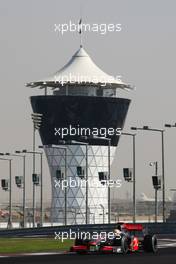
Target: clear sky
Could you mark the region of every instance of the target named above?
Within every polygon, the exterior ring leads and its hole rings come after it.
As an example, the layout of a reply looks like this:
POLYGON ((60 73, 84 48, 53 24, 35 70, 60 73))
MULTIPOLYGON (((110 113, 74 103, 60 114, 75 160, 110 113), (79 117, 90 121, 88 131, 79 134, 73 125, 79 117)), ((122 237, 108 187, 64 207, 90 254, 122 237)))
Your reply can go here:
MULTIPOLYGON (((61 68, 79 47, 79 37, 77 33, 66 33, 62 36, 54 33, 54 24, 73 22, 77 22, 80 17, 80 2, 82 2, 82 15, 84 23, 105 23, 122 24, 122 32, 110 32, 104 35, 94 32, 83 34, 83 44, 85 49, 97 65, 106 72, 115 76, 122 75, 122 79, 136 86, 136 92, 119 92, 121 97, 127 97, 132 99, 125 127, 125 132, 129 132, 131 126, 140 126, 147 125, 157 128, 163 128, 164 123, 176 122, 175 86, 176 40, 176 2, 172 0, 163 1, 159 0, 149 0, 145 1, 137 0, 107 0, 72 1, 66 0, 29 0, 0 0, 0 125, 0 152, 12 152, 17 149, 30 148, 32 144, 32 136, 31 107, 29 101, 29 95, 42 93, 38 90, 34 90, 25 87, 25 83, 45 77, 61 68)), ((161 145, 160 135, 140 131, 137 136, 137 142, 136 146, 137 156, 136 160, 137 194, 144 192, 149 196, 153 196, 153 192, 151 180, 153 169, 148 165, 150 161, 158 161, 161 169, 161 145)), ((167 196, 172 196, 168 189, 176 186, 176 129, 166 130, 165 139, 166 171, 166 180, 167 196)), ((122 167, 132 167, 131 152, 131 138, 122 137, 120 141, 116 158, 113 167, 113 177, 122 177, 122 167)), ((50 198, 50 180, 46 162, 45 163, 45 201, 50 198)), ((31 160, 28 159, 27 175, 28 179, 28 190, 27 197, 31 200, 31 160)), ((7 163, 0 161, 0 178, 8 178, 8 170, 7 163)), ((125 197, 127 191, 130 191, 131 185, 124 183, 122 188, 118 192, 118 196, 125 197)), ((15 159, 13 163, 13 176, 20 174, 20 163, 15 159)), ((18 201, 21 195, 14 185, 13 201, 18 201)), ((7 202, 8 194, 0 190, 1 203, 7 202)), ((38 136, 38 145, 40 141, 38 136)))

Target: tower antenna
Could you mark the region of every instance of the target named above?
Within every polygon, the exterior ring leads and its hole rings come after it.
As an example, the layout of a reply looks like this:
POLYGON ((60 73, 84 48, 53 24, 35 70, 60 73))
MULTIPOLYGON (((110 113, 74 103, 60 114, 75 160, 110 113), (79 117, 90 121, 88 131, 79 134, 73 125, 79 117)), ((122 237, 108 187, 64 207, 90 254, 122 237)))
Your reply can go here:
POLYGON ((80 1, 80 17, 79 24, 79 28, 80 42, 80 48, 84 47, 83 46, 82 39, 82 4, 80 1))

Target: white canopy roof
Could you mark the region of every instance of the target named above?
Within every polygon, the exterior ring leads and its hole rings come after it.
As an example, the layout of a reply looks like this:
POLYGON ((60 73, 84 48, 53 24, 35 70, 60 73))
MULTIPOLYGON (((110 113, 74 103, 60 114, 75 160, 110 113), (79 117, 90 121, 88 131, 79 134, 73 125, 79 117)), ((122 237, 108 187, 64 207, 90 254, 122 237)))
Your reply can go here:
POLYGON ((125 89, 132 89, 130 86, 122 82, 118 76, 116 77, 111 76, 107 74, 98 67, 97 66, 92 60, 85 50, 81 47, 80 47, 78 51, 74 54, 68 63, 62 68, 54 74, 49 77, 45 79, 33 82, 27 83, 27 86, 31 87, 35 87, 40 86, 40 88, 51 87, 56 88, 62 86, 66 84, 77 84, 86 85, 84 84, 103 86, 107 87, 111 86, 120 88, 125 89))

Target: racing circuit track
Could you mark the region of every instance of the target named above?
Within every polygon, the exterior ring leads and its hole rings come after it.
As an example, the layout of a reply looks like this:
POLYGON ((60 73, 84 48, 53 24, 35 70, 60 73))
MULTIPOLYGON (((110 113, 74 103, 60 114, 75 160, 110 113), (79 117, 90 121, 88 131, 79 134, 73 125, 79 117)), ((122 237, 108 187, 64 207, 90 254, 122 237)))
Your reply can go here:
POLYGON ((52 264, 65 263, 74 264, 72 263, 81 264, 87 264, 91 263, 102 264, 116 263, 133 264, 176 264, 176 238, 165 238, 159 239, 159 250, 157 254, 147 253, 136 253, 124 255, 118 254, 120 255, 88 255, 66 254, 39 254, 30 256, 2 257, 0 259, 0 263, 17 264, 23 264, 21 263, 30 264, 41 264, 45 263, 52 264))

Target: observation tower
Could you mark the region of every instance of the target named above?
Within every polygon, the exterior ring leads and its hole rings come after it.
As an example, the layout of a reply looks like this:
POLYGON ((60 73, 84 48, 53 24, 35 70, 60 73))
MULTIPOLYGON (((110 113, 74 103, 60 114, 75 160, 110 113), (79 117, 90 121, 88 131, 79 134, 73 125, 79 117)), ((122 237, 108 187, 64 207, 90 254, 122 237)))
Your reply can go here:
POLYGON ((45 95, 32 96, 30 99, 33 110, 33 112, 42 114, 42 123, 39 131, 42 142, 47 158, 50 171, 52 190, 52 202, 51 206, 52 214, 52 222, 59 224, 74 224, 105 223, 110 222, 110 187, 108 183, 111 177, 111 166, 119 140, 119 128, 123 129, 130 102, 130 99, 118 98, 118 91, 132 89, 129 85, 107 74, 98 67, 96 65, 81 45, 80 47, 65 66, 55 73, 47 78, 37 81, 27 83, 27 87, 43 89, 45 95))

